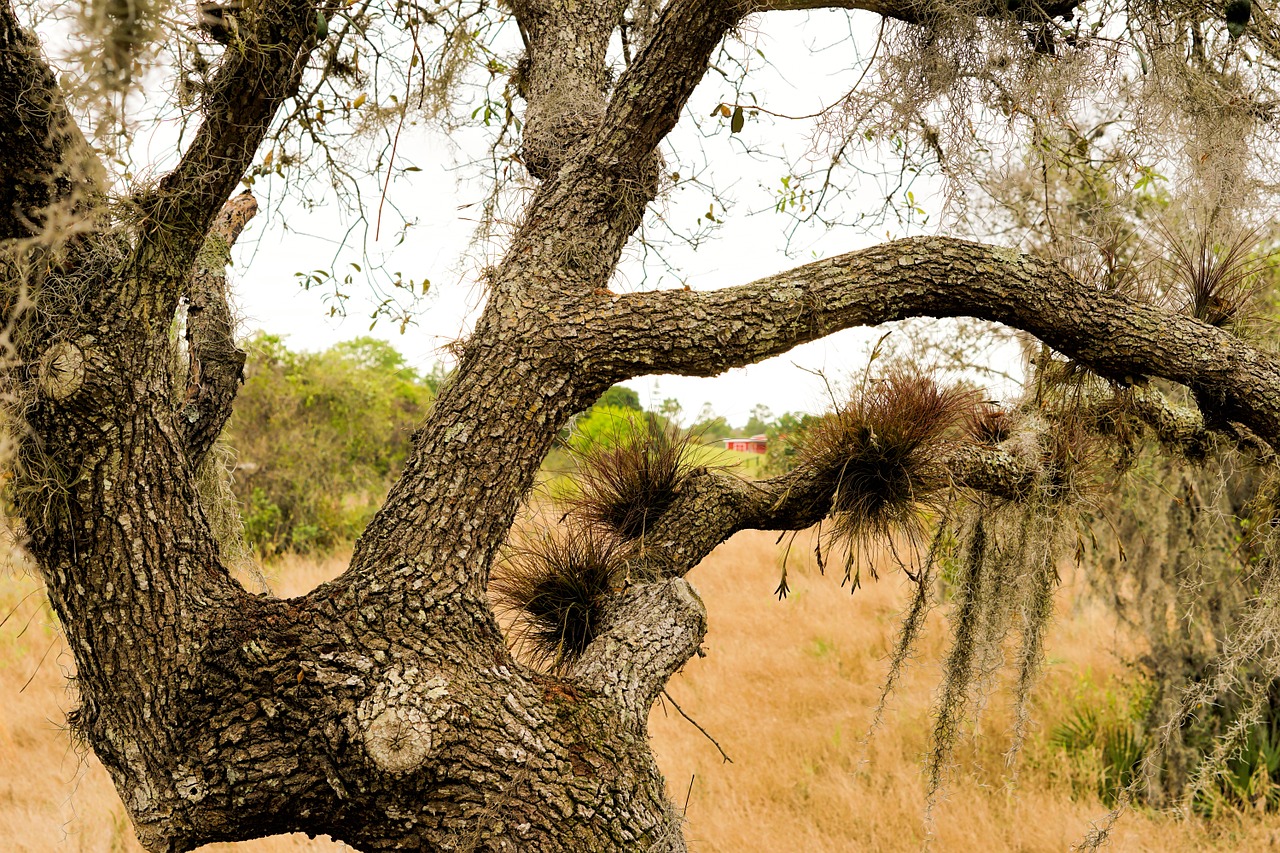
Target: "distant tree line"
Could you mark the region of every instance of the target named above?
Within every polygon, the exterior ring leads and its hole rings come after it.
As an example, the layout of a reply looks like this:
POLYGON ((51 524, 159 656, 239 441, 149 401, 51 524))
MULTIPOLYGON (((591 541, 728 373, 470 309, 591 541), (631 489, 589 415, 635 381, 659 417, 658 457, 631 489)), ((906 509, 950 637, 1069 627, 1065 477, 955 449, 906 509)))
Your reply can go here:
POLYGON ((268 556, 285 551, 324 551, 354 539, 373 515, 403 465, 412 432, 422 421, 444 377, 440 369, 423 375, 388 343, 365 336, 315 353, 292 351, 279 336, 259 333, 248 342, 244 384, 223 441, 233 450, 232 488, 241 506, 247 543, 260 554, 268 556))

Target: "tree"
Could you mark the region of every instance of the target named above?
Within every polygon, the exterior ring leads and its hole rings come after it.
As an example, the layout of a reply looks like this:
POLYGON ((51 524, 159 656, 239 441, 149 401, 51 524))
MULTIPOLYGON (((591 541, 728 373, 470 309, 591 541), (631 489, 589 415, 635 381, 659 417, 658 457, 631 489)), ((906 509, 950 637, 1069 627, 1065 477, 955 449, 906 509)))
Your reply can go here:
POLYGON ((323 550, 355 538, 376 510, 403 462, 411 433, 428 410, 432 396, 428 383, 406 364, 403 356, 383 341, 367 338, 341 343, 321 353, 292 353, 278 337, 259 333, 245 344, 250 352, 236 406, 223 437, 236 456, 232 489, 243 508, 244 539, 257 553, 268 555, 285 550, 323 550))
POLYGON ((734 430, 723 417, 716 414, 711 404, 708 402, 703 404, 691 428, 694 433, 705 443, 717 442, 734 434, 734 430))
POLYGON ((743 432, 747 435, 756 435, 765 434, 773 418, 773 414, 769 407, 763 404, 757 404, 752 408, 750 417, 743 428, 743 432))
POLYGON ((607 390, 596 403, 597 406, 607 406, 616 408, 627 409, 637 412, 642 411, 638 392, 624 386, 616 385, 607 390))
MULTIPOLYGON (((513 660, 487 597, 487 583, 522 500, 560 429, 614 384, 643 374, 710 376, 856 325, 876 325, 915 316, 980 318, 1024 331, 1095 378, 1112 408, 1087 399, 1097 432, 1114 434, 1117 407, 1174 445, 1212 439, 1267 452, 1280 441, 1280 359, 1195 313, 1071 274, 1053 257, 946 236, 903 238, 711 293, 686 289, 614 293, 608 288, 621 254, 660 192, 666 170, 658 149, 682 116, 718 45, 754 17, 823 7, 862 10, 883 17, 887 81, 849 97, 847 116, 874 100, 879 124, 849 139, 915 140, 953 167, 962 136, 987 114, 1031 124, 1061 115, 1063 83, 1094 51, 1188 118, 1184 153, 1215 211, 1248 195, 1246 130, 1257 140, 1271 113, 1266 63, 1249 64, 1246 49, 1275 55, 1270 17, 1256 6, 1228 35, 1210 7, 1180 6, 1176 15, 1142 4, 1110 6, 1096 29, 1072 25, 1076 2, 948 4, 915 0, 512 0, 509 8, 401 4, 367 27, 376 6, 262 0, 200 9, 209 41, 179 70, 191 131, 181 136, 175 166, 122 169, 108 153, 156 43, 184 46, 185 29, 158 3, 88 3, 82 75, 66 77, 68 93, 10 0, 0 5, 0 302, 18 449, 9 494, 74 656, 79 703, 68 723, 110 771, 141 841, 151 851, 288 831, 326 833, 363 849, 683 850, 680 822, 646 742, 646 714, 668 678, 700 649, 706 612, 684 574, 738 529, 801 529, 827 518, 854 540, 899 524, 917 530, 916 500, 955 487, 1025 508, 1022 542, 1045 543, 1075 454, 1054 411, 1032 410, 1012 446, 1000 412, 986 412, 971 432, 983 440, 956 441, 961 398, 904 375, 865 387, 788 475, 749 484, 714 468, 686 470, 642 535, 614 551, 628 579, 601 597, 594 629, 579 654, 551 673, 513 660), (535 183, 497 263, 485 273, 487 301, 455 369, 417 433, 399 479, 360 539, 348 570, 333 582, 295 600, 248 593, 227 571, 226 548, 209 522, 217 508, 202 485, 210 452, 232 409, 245 355, 234 344, 223 282, 228 252, 256 203, 249 194, 233 195, 270 136, 343 171, 339 146, 328 145, 340 112, 359 110, 369 62, 344 51, 350 39, 407 32, 411 50, 385 47, 378 72, 398 68, 402 80, 425 80, 424 53, 415 40, 442 31, 430 85, 413 99, 448 103, 448 84, 467 60, 511 74, 510 99, 482 107, 506 132, 521 117, 518 158, 535 183), (514 18, 523 55, 513 70, 484 47, 499 25, 514 18), (1171 405, 1148 380, 1162 378, 1191 390, 1190 410, 1171 405)), ((967 521, 959 625, 997 624, 983 606, 1012 592, 991 572, 997 530, 980 515, 967 521)), ((979 668, 971 632, 957 635, 939 741, 955 735, 969 674, 979 668)), ((1044 615, 1052 554, 1036 552, 1028 613, 1044 615)), ((1027 624, 1022 681, 1034 675, 1040 633, 1027 624)), ((726 104, 720 112, 739 133, 752 105, 726 104)), ((385 111, 392 125, 408 112, 407 97, 385 111)), ((1262 644, 1275 614, 1263 610, 1255 635, 1262 644)))

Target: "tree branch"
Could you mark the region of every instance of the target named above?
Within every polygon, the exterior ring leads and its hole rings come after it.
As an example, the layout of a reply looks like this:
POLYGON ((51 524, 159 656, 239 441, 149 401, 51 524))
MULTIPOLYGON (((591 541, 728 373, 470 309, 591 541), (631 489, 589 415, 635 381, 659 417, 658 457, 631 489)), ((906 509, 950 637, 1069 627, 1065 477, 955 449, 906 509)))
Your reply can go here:
POLYGON ((969 316, 998 322, 1030 333, 1103 376, 1122 380, 1154 375, 1183 384, 1218 402, 1214 417, 1242 422, 1274 447, 1280 442, 1280 361, 1217 328, 1118 293, 1100 291, 1075 280, 1053 263, 1007 250, 956 239, 929 237, 900 240, 803 266, 746 285, 709 292, 663 291, 618 296, 611 303, 615 326, 600 346, 599 357, 610 363, 613 381, 652 372, 708 376, 761 360, 845 328, 880 324, 916 316, 946 317, 969 316))
POLYGON ((652 705, 670 677, 696 653, 706 632, 706 609, 689 582, 677 577, 663 582, 633 586, 624 593, 621 601, 610 612, 603 629, 569 674, 586 688, 604 693, 621 707, 633 725, 643 726, 652 705))
MULTIPOLYGON (((939 16, 939 4, 926 0, 829 0, 757 0, 750 5, 750 13, 777 11, 809 11, 821 9, 841 9, 866 11, 910 24, 920 24, 939 16)), ((984 7, 973 8, 969 13, 981 17, 1016 17, 1020 20, 1045 20, 1053 18, 1071 19, 1081 0, 1059 0, 1042 4, 1027 4, 1019 6, 995 0, 984 7)))
POLYGON ((568 152, 596 129, 604 112, 611 75, 606 61, 609 42, 626 6, 625 0, 595 0, 567 3, 562 0, 523 1, 512 4, 522 36, 526 39, 526 54, 521 66, 519 93, 527 101, 522 138, 521 157, 530 174, 541 181, 555 176, 568 152))
POLYGON ((595 144, 590 147, 593 159, 608 162, 617 161, 638 168, 646 162, 659 143, 675 125, 685 104, 707 70, 712 52, 749 9, 730 0, 672 0, 659 16, 650 40, 619 80, 595 144))
MULTIPOLYGON (((674 126, 685 104, 709 66, 711 54, 729 32, 748 15, 774 11, 792 11, 831 8, 866 11, 912 24, 921 24, 939 16, 941 6, 930 0, 694 0, 673 0, 662 10, 649 41, 618 82, 596 146, 592 145, 593 157, 641 165, 674 126)), ((970 14, 986 17, 1041 21, 1056 17, 1070 19, 1080 0, 1056 0, 1045 5, 1027 4, 1025 10, 1014 12, 1004 0, 989 0, 987 5, 971 10, 970 14)))
POLYGON ((233 320, 227 298, 226 266, 230 261, 230 250, 242 230, 258 209, 256 198, 247 190, 226 202, 197 259, 189 290, 186 329, 188 364, 187 387, 181 417, 187 451, 193 467, 198 467, 221 432, 232 412, 232 405, 242 379, 246 353, 235 345, 233 320))
MULTIPOLYGON (((584 686, 605 693, 641 723, 666 682, 698 649, 705 631, 705 610, 692 588, 681 579, 720 543, 742 529, 799 530, 812 526, 831 512, 831 477, 810 465, 802 465, 786 475, 753 483, 723 472, 702 469, 687 479, 676 502, 661 515, 632 555, 632 577, 665 577, 671 580, 631 586, 607 616, 607 624, 570 673, 584 686)), ((951 471, 957 485, 1017 499, 1027 493, 1036 474, 1036 466, 1006 451, 958 445, 940 463, 951 471)))
MULTIPOLYGON (((239 29, 240 39, 230 45, 204 99, 204 120, 177 167, 162 179, 155 193, 140 200, 148 214, 152 234, 192 254, 198 250, 216 214, 244 174, 268 130, 279 105, 295 91, 318 37, 318 16, 330 17, 337 4, 331 0, 318 5, 296 0, 266 0, 249 11, 239 29)), ((185 258, 165 259, 185 267, 185 258)))
MULTIPOLYGON (((680 576, 691 570, 718 545, 740 530, 803 530, 825 519, 831 512, 833 494, 830 473, 803 462, 789 473, 763 480, 747 481, 731 473, 701 468, 685 481, 675 502, 658 517, 633 556, 632 576, 680 576)), ((955 487, 986 493, 1008 500, 1018 500, 1029 493, 1040 468, 1039 459, 1028 459, 1003 449, 957 444, 948 449, 938 462, 955 487)))
POLYGON ((41 234, 61 208, 65 214, 88 206, 99 196, 103 168, 68 113, 54 73, 44 61, 36 36, 22 29, 8 2, 0 3, 0 148, 4 153, 0 160, 0 240, 30 238, 41 234))

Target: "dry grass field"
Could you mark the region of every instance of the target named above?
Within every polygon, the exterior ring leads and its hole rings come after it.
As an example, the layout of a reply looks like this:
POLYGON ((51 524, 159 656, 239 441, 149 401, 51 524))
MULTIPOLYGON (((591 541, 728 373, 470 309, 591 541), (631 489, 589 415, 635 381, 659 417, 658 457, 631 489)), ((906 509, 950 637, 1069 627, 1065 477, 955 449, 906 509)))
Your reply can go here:
MULTIPOLYGON (((710 608, 707 658, 694 660, 669 686, 675 701, 715 737, 733 761, 725 764, 712 744, 671 708, 655 707, 651 730, 676 803, 686 810, 691 848, 702 853, 748 851, 993 851, 1059 851, 1069 849, 1108 808, 1071 781, 1078 773, 1045 735, 1080 697, 1122 692, 1128 673, 1117 650, 1134 651, 1101 613, 1075 602, 1067 589, 1049 647, 1050 661, 1036 702, 1040 728, 1027 748, 1014 792, 1003 766, 1008 716, 999 694, 993 697, 979 733, 961 748, 955 779, 935 812, 931 836, 925 830, 921 757, 928 745, 929 707, 946 641, 943 620, 936 614, 924 647, 875 735, 865 738, 882 679, 896 612, 907 592, 902 576, 891 572, 852 595, 796 555, 809 553, 802 540, 791 552, 791 596, 781 603, 773 596, 781 550, 769 534, 746 533, 723 545, 690 577, 710 608)), ((139 851, 119 801, 97 761, 71 747, 62 719, 71 702, 64 678, 73 664, 33 578, 18 564, 0 575, 0 650, 0 851, 139 851)), ((1209 825, 1138 811, 1122 818, 1110 849, 1122 851, 1280 851, 1280 818, 1238 815, 1209 825)), ((277 594, 296 595, 338 572, 345 561, 287 559, 269 568, 267 577, 277 594)), ((330 841, 295 836, 205 848, 223 851, 350 850, 330 841)))

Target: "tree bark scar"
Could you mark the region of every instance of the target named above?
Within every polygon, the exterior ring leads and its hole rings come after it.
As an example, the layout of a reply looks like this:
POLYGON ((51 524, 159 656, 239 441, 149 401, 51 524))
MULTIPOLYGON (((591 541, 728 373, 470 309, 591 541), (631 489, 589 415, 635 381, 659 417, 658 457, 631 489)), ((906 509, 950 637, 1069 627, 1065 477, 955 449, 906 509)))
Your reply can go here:
POLYGON ((75 344, 68 341, 61 341, 52 345, 40 359, 37 376, 37 383, 40 389, 47 397, 60 402, 69 398, 77 392, 83 384, 85 373, 85 356, 83 350, 75 344))
POLYGON ((452 708, 447 680, 441 676, 428 674, 411 667, 402 672, 397 669, 389 672, 384 682, 361 703, 356 715, 356 722, 366 753, 375 766, 387 773, 395 775, 410 773, 423 767, 433 754, 438 739, 440 724, 452 708))

